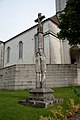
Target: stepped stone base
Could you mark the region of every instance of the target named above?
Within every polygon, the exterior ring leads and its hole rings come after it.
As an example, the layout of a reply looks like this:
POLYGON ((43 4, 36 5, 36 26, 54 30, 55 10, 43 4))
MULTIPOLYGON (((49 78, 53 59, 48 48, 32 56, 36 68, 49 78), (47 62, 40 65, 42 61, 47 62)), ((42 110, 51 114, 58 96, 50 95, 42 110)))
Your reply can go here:
POLYGON ((25 100, 20 100, 19 103, 26 105, 34 106, 44 108, 48 108, 46 107, 51 106, 58 103, 64 101, 62 99, 58 99, 53 96, 52 93, 53 95, 53 90, 52 90, 48 88, 35 88, 37 89, 32 89, 30 92, 30 97, 25 100))

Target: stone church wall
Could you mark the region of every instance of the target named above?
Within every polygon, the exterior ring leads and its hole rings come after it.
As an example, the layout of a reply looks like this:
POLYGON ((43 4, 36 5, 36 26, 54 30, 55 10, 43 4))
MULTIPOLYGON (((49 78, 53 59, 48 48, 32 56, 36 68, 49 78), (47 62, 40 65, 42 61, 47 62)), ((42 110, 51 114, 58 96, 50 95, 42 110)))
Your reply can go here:
POLYGON ((50 63, 53 64, 60 64, 61 62, 61 58, 60 51, 61 53, 60 48, 60 41, 55 37, 51 35, 50 36, 50 63))
MULTIPOLYGON (((33 26, 33 27, 16 36, 5 42, 4 57, 4 67, 5 67, 17 64, 34 64, 35 62, 35 45, 36 47, 35 42, 35 34, 37 34, 37 26, 33 26), (19 58, 19 44, 20 40, 23 44, 23 57, 21 58, 19 58), (7 61, 7 48, 10 47, 10 59, 8 63, 7 61)), ((45 43, 45 53, 47 57, 46 61, 49 65, 49 51, 46 49, 49 49, 49 35, 45 35, 44 39, 45 43)), ((48 30, 49 32, 48 22, 50 21, 46 21, 46 23, 45 21, 43 25, 44 35, 48 30)))
MULTIPOLYGON (((6 67, 11 66, 17 64, 34 64, 35 62, 35 49, 37 45, 37 41, 35 45, 35 36, 37 32, 37 26, 33 26, 33 27, 19 34, 20 35, 15 36, 7 41, 5 43, 4 50, 4 54, 3 52, 4 58, 3 63, 4 63, 3 67, 6 67), (19 43, 22 42, 23 46, 22 54, 22 58, 19 58, 19 54, 20 52, 19 47, 19 43), (8 54, 8 48, 10 48, 9 56, 8 54), (9 57, 9 61, 8 59, 9 57)), ((63 64, 64 62, 61 63, 61 51, 60 40, 56 37, 58 31, 59 33, 59 29, 55 23, 53 23, 49 18, 48 20, 43 22, 43 26, 44 40, 44 52, 46 56, 46 63, 49 64, 63 64)), ((67 50, 67 47, 66 48, 67 50)))
MULTIPOLYGON (((15 65, 8 67, 6 67, 2 69, 0 69, 0 89, 14 90, 23 89, 27 89, 34 88, 35 86, 35 81, 36 77, 35 72, 35 66, 33 63, 32 65, 26 64, 18 64, 20 65, 15 65)), ((47 87, 51 87, 51 88, 55 87, 59 87, 68 86, 66 85, 77 83, 75 84, 79 83, 77 81, 77 65, 63 64, 65 65, 60 64, 56 64, 50 65, 48 63, 47 68, 47 73, 46 77, 47 75, 46 82, 47 80, 46 85, 47 87)))

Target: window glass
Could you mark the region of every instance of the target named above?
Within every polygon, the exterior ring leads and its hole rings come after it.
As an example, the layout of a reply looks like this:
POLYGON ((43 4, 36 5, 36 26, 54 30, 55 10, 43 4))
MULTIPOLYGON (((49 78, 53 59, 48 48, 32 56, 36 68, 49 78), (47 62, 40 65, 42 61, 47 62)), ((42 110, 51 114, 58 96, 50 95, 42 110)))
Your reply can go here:
POLYGON ((7 50, 7 63, 10 62, 10 47, 8 47, 7 50))
POLYGON ((23 55, 23 44, 21 40, 19 43, 19 59, 22 59, 23 55))

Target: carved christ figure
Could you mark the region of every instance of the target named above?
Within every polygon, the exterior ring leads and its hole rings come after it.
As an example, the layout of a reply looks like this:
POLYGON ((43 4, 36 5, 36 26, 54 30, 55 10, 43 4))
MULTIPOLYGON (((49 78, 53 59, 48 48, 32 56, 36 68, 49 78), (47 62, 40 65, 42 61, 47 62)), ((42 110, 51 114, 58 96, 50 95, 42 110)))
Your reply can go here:
POLYGON ((40 33, 40 32, 43 33, 43 29, 41 21, 45 18, 45 16, 41 16, 41 13, 38 13, 38 18, 34 21, 39 23, 38 24, 37 32, 40 33))
POLYGON ((38 18, 34 21, 37 22, 38 22, 37 32, 38 34, 38 51, 39 53, 42 48, 43 50, 43 30, 42 21, 45 17, 46 16, 42 16, 41 13, 38 13, 38 18))
POLYGON ((46 54, 42 53, 40 58, 41 62, 41 67, 42 79, 42 84, 45 88, 46 83, 45 85, 46 81, 45 83, 46 77, 46 66, 45 55, 46 54))
POLYGON ((46 65, 44 52, 43 54, 40 54, 38 51, 36 54, 36 77, 38 85, 38 86, 42 87, 46 85, 43 84, 45 84, 46 76, 46 65), (39 85, 39 83, 40 83, 40 84, 39 85))
POLYGON ((40 53, 38 51, 36 54, 36 58, 35 63, 36 61, 35 66, 36 64, 35 68, 36 67, 35 71, 36 69, 36 87, 39 88, 40 88, 41 78, 41 65, 40 61, 41 63, 40 58, 40 53))
POLYGON ((34 21, 37 22, 38 22, 37 32, 38 34, 38 52, 36 54, 36 87, 40 88, 44 87, 46 82, 45 83, 46 77, 46 65, 44 52, 43 48, 44 50, 43 46, 44 48, 43 43, 43 30, 42 21, 45 17, 46 16, 42 16, 40 12, 38 15, 38 18, 34 21))

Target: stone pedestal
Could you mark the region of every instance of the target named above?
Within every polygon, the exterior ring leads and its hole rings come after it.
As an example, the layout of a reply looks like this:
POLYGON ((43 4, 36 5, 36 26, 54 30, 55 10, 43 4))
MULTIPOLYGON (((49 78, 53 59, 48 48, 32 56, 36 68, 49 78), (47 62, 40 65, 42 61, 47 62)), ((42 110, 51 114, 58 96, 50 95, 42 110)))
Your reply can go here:
POLYGON ((53 100, 53 96, 52 93, 53 95, 53 90, 46 88, 35 88, 37 89, 32 89, 30 92, 30 99, 34 100, 45 101, 49 101, 53 100))
POLYGON ((50 106, 59 102, 60 100, 55 98, 53 95, 53 90, 48 88, 38 88, 30 90, 30 96, 27 100, 26 98, 26 103, 28 103, 30 105, 39 107, 46 108, 49 106, 50 106))
POLYGON ((47 108, 49 106, 53 106, 51 105, 57 104, 64 101, 62 100, 64 99, 55 98, 53 95, 53 90, 48 88, 37 88, 35 89, 31 89, 30 92, 30 97, 24 100, 20 100, 19 103, 25 105, 39 107, 43 108, 47 108))

